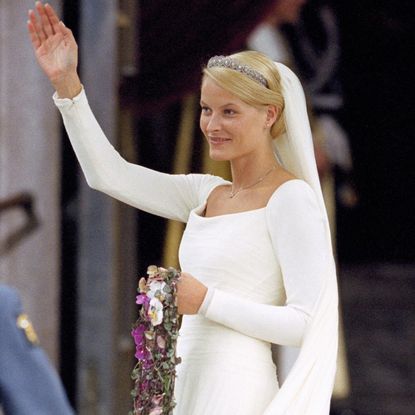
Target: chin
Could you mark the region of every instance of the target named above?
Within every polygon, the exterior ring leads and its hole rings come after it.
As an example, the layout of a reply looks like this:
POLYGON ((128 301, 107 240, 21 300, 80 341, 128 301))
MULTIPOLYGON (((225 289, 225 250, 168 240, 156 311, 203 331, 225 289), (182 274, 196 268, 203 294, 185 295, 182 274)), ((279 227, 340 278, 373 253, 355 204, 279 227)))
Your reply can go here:
POLYGON ((229 161, 230 159, 228 155, 227 157, 224 153, 216 151, 209 151, 209 156, 212 160, 217 161, 229 161))

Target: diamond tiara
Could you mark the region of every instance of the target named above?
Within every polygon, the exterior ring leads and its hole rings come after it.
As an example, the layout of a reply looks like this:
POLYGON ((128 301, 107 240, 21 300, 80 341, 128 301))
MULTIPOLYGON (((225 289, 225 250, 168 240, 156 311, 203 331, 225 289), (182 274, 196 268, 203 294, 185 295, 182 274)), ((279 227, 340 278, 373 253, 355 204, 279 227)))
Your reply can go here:
POLYGON ((207 68, 218 67, 222 67, 234 70, 246 75, 253 80, 261 84, 267 88, 267 81, 265 77, 260 73, 247 65, 238 63, 235 59, 226 56, 220 55, 222 56, 215 56, 209 59, 207 66, 207 68))

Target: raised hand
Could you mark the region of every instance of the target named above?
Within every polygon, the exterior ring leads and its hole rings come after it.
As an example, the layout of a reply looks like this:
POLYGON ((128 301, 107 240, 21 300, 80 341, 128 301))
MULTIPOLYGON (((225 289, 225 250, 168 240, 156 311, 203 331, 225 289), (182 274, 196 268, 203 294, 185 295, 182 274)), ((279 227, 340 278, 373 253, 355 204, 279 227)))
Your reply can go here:
POLYGON ((71 30, 67 28, 59 19, 53 8, 48 4, 43 5, 39 0, 35 5, 38 16, 33 10, 29 10, 29 19, 27 23, 29 33, 38 63, 49 79, 61 98, 67 97, 71 98, 81 91, 81 86, 79 78, 77 74, 78 54, 78 47, 71 30))

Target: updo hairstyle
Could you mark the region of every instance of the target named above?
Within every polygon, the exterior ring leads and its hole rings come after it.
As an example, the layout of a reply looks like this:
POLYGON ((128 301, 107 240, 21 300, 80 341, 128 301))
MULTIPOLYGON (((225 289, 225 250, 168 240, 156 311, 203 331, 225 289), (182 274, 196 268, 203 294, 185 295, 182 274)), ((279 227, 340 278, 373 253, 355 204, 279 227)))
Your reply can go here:
POLYGON ((216 82, 221 87, 233 94, 246 103, 253 106, 275 105, 278 111, 278 117, 271 127, 271 137, 276 138, 285 132, 285 126, 283 113, 284 109, 284 100, 280 80, 280 75, 274 62, 265 55, 259 52, 253 51, 242 51, 228 56, 241 64, 246 65, 260 73, 266 78, 268 87, 266 87, 242 73, 232 69, 224 67, 205 67, 203 70, 204 77, 208 76, 216 82))

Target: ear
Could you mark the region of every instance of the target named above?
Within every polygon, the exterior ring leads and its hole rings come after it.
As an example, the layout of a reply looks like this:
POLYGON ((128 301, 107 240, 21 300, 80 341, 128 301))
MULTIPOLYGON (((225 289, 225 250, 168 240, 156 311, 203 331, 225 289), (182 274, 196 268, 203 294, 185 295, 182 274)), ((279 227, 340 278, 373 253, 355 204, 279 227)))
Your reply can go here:
POLYGON ((266 109, 266 127, 271 127, 275 122, 278 118, 279 114, 279 112, 278 108, 274 105, 268 105, 266 109))

